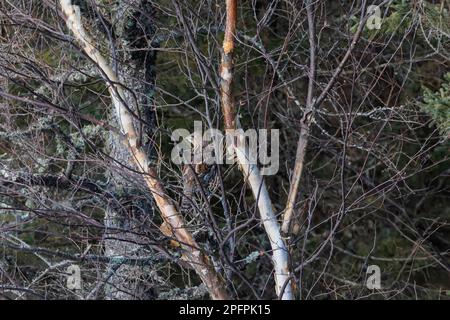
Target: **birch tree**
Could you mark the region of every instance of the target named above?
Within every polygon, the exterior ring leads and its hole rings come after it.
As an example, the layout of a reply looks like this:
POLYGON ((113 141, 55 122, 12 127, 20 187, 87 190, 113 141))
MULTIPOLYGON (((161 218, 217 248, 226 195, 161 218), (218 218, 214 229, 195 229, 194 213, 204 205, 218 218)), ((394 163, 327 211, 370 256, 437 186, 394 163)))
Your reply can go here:
POLYGON ((303 299, 440 299, 448 286, 448 200, 449 146, 448 131, 450 26, 449 9, 445 1, 359 1, 115 0, 4 0, 0 6, 0 299, 303 299), (277 164, 277 171, 266 175, 268 163, 254 157, 250 140, 258 136, 256 153, 270 153, 277 164), (366 285, 374 264, 382 271, 381 288, 372 290, 366 285), (213 133, 230 142, 228 150, 212 149, 213 133), (179 162, 174 156, 182 145, 196 161, 179 162), (221 153, 233 152, 233 162, 208 161, 221 153))

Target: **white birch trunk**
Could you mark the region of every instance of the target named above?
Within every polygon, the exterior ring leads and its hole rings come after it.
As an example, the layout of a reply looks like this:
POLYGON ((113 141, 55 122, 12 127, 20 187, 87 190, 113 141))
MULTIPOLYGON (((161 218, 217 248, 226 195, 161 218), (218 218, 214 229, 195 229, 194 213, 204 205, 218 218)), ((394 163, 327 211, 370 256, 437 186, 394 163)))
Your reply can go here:
POLYGON ((75 37, 82 46, 87 55, 95 62, 104 74, 107 81, 108 87, 111 97, 123 135, 124 141, 138 170, 142 175, 148 188, 153 196, 164 220, 170 228, 173 235, 181 244, 186 253, 186 257, 207 287, 210 294, 213 299, 227 299, 228 295, 221 276, 217 273, 211 263, 210 259, 201 252, 192 236, 185 228, 183 218, 178 211, 173 202, 167 195, 162 184, 158 179, 156 170, 150 166, 150 162, 148 156, 141 147, 138 141, 138 134, 133 122, 133 117, 128 108, 134 104, 127 100, 119 80, 106 60, 94 46, 92 40, 85 31, 81 22, 79 7, 72 5, 70 0, 60 0, 61 6, 66 17, 66 22, 69 29, 74 33, 75 37))

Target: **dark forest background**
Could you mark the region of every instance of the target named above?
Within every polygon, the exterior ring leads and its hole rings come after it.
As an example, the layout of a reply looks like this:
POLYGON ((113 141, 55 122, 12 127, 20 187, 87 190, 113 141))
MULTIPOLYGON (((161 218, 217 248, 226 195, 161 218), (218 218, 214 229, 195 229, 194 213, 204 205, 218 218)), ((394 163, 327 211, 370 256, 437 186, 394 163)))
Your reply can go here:
MULTIPOLYGON (((316 74, 314 99, 318 98, 333 78, 333 83, 314 112, 290 231, 283 236, 288 246, 295 299, 447 299, 450 294, 449 226, 450 210, 450 3, 446 1, 354 1, 238 0, 234 58, 234 98, 242 127, 280 129, 280 168, 278 174, 265 177, 274 212, 281 222, 290 187, 310 79, 311 46, 306 7, 310 6, 314 21, 316 74), (370 4, 380 4, 381 28, 373 30, 364 25, 347 61, 341 66, 370 4), (366 268, 377 264, 381 271, 381 289, 368 290, 366 268)), ((208 291, 180 249, 180 244, 162 229, 163 222, 152 196, 110 127, 117 127, 108 87, 94 61, 90 60, 66 25, 58 0, 1 0, 0 9, 0 299, 208 299, 208 291), (66 284, 68 265, 80 266, 82 289, 69 289, 66 284)), ((223 128, 220 102, 219 71, 226 12, 224 0, 72 0, 80 9, 83 25, 119 77, 128 94, 140 106, 135 112, 140 139, 170 197, 179 206, 187 227, 223 279, 230 296, 237 299, 276 299, 269 241, 250 190, 237 166, 211 166, 195 172, 196 179, 186 180, 186 168, 170 162, 171 132, 179 127, 192 130, 194 121, 203 121, 205 127, 223 128)))

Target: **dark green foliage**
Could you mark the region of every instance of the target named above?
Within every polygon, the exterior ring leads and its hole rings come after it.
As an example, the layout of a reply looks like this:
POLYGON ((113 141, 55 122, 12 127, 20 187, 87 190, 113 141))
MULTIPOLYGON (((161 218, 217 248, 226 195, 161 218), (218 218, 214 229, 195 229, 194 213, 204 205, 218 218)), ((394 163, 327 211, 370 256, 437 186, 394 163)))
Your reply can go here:
POLYGON ((434 91, 428 88, 424 87, 424 101, 421 105, 422 110, 428 114, 432 118, 434 123, 439 129, 442 135, 449 138, 450 132, 450 73, 447 73, 444 77, 443 82, 441 87, 438 91, 434 91))

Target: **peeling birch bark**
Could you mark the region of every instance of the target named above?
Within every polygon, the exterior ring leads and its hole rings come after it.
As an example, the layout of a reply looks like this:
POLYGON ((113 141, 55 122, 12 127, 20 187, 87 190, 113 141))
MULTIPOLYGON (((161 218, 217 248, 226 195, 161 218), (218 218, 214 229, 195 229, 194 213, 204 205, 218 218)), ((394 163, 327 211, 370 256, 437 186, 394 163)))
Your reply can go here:
POLYGON ((212 299, 229 299, 222 277, 216 272, 209 258, 202 253, 191 234, 185 227, 184 220, 172 201, 166 193, 164 188, 157 176, 156 170, 150 166, 150 162, 148 156, 141 147, 138 141, 138 133, 133 123, 133 117, 126 103, 126 96, 123 91, 118 78, 106 60, 94 46, 93 41, 85 31, 81 22, 81 14, 78 6, 72 5, 71 0, 60 0, 60 4, 65 15, 68 28, 72 31, 76 39, 80 44, 85 52, 97 65, 102 71, 107 82, 113 105, 115 109, 120 126, 125 138, 125 143, 137 168, 142 174, 147 186, 152 194, 164 220, 170 228, 173 235, 181 245, 189 262, 192 266, 208 289, 212 299))
MULTIPOLYGON (((275 287, 277 295, 284 300, 293 300, 293 295, 287 245, 281 235, 280 226, 274 213, 272 203, 266 185, 257 165, 253 164, 249 164, 249 159, 245 144, 244 137, 240 136, 235 143, 234 147, 239 165, 247 182, 248 183, 257 202, 260 215, 272 249, 272 260, 275 272, 275 287)), ((221 101, 226 131, 233 131, 239 126, 236 122, 235 105, 232 92, 233 70, 233 61, 234 37, 236 28, 237 14, 237 0, 226 0, 226 8, 227 12, 225 33, 223 45, 223 51, 220 69, 221 83, 221 101)))

